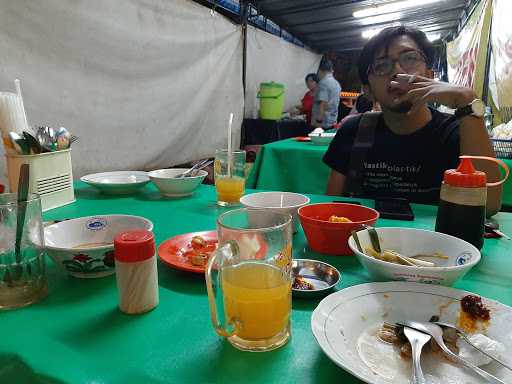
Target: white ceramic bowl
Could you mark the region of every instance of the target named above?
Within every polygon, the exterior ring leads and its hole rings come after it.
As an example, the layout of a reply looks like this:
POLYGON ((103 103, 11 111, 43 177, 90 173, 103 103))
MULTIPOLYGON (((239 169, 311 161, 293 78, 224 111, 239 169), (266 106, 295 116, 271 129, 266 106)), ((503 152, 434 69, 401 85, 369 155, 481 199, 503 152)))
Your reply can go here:
POLYGON ((293 232, 295 233, 299 227, 298 214, 298 209, 303 206, 309 204, 310 200, 307 196, 301 194, 289 192, 260 192, 243 196, 240 200, 240 202, 244 207, 258 209, 267 209, 281 213, 287 213, 291 215, 293 219, 293 232))
POLYGON ((60 266, 72 276, 83 278, 92 278, 110 275, 115 272, 114 265, 113 244, 114 238, 117 234, 128 230, 140 229, 153 230, 152 222, 142 217, 126 215, 100 215, 73 219, 59 222, 45 227, 44 231, 45 239, 45 247, 48 254, 56 264, 60 266))
POLYGON ((182 197, 192 195, 193 191, 200 185, 208 174, 205 170, 199 170, 197 176, 189 177, 175 178, 187 170, 186 168, 177 168, 175 169, 162 169, 149 172, 149 177, 157 187, 161 193, 163 195, 167 197, 182 197))
POLYGON ((337 133, 333 133, 326 132, 319 134, 310 133, 308 136, 311 138, 311 142, 316 145, 328 145, 333 139, 336 134, 337 133))
POLYGON ((136 193, 150 181, 146 172, 142 171, 117 171, 113 172, 108 172, 92 174, 83 176, 80 180, 96 188, 106 194, 129 194, 136 193))
MULTIPOLYGON (((360 252, 357 248, 353 237, 349 237, 349 246, 363 266, 375 281, 404 281, 435 284, 450 286, 458 279, 462 277, 480 261, 481 255, 477 248, 465 241, 449 235, 432 231, 408 228, 376 228, 380 241, 382 249, 392 249, 406 256, 412 256, 420 254, 431 254, 438 252, 450 257, 446 260, 437 258, 424 259, 433 262, 439 267, 420 267, 400 265, 375 259, 360 252)), ((367 230, 357 232, 363 250, 372 245, 367 230)))

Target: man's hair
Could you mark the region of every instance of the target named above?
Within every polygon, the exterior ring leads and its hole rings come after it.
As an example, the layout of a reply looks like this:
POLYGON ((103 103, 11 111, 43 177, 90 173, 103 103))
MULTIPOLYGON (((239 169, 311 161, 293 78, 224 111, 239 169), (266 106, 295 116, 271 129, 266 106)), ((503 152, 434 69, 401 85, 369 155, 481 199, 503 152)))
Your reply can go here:
POLYGON ((358 63, 358 70, 360 78, 363 84, 368 84, 368 69, 372 64, 375 58, 375 56, 383 47, 387 53, 389 46, 397 37, 405 35, 412 39, 416 43, 426 59, 427 68, 432 68, 435 59, 436 51, 434 46, 428 39, 425 33, 414 27, 399 25, 401 26, 389 27, 384 29, 379 33, 368 41, 361 52, 358 63))
POLYGON ((319 67, 319 70, 330 72, 334 71, 333 70, 333 64, 330 60, 324 59, 326 60, 322 60, 319 67))
POLYGON ((316 82, 317 84, 319 81, 319 79, 317 74, 313 73, 308 73, 310 74, 307 74, 305 78, 305 82, 307 83, 309 79, 310 79, 316 82))

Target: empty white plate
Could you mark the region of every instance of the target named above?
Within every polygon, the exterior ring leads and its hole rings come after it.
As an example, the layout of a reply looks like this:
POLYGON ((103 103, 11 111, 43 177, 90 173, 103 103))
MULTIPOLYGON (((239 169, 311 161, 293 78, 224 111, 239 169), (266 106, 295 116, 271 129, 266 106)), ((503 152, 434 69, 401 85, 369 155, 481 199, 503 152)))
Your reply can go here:
POLYGON ((108 194, 129 194, 137 192, 150 181, 148 174, 142 171, 116 171, 114 172, 108 172, 92 174, 83 176, 80 180, 98 189, 102 192, 108 194))
MULTIPOLYGON (((313 312, 311 323, 313 333, 321 348, 333 362, 360 379, 372 384, 409 384, 411 372, 411 360, 403 360, 395 346, 381 342, 375 334, 383 322, 393 323, 406 320, 419 321, 428 321, 432 315, 440 316, 441 321, 455 324, 460 306, 459 299, 470 293, 452 288, 415 283, 398 282, 363 284, 344 289, 324 298, 313 312)), ((482 383, 482 379, 467 369, 450 363, 443 357, 426 351, 422 356, 421 363, 428 384, 473 384, 482 383)), ((483 298, 484 303, 491 311, 491 318, 487 336, 504 344, 506 349, 501 359, 510 364, 512 352, 512 308, 491 300, 483 298)), ((495 362, 480 367, 507 383, 512 383, 512 373, 495 362)))

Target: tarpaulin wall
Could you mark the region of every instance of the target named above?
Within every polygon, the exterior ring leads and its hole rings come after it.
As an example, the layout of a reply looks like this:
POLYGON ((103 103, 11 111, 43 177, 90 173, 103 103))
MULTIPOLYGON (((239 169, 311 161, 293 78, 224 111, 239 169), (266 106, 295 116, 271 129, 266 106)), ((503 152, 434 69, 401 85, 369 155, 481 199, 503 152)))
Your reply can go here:
POLYGON ((505 123, 512 120, 512 28, 510 19, 512 15, 512 2, 509 0, 493 0, 493 17, 491 37, 492 53, 490 65, 490 72, 489 87, 493 102, 497 109, 497 113, 501 121, 505 123))
POLYGON ((482 98, 485 76, 487 52, 489 36, 489 25, 492 13, 491 0, 482 0, 475 9, 456 39, 447 44, 448 77, 450 82, 464 86, 473 88, 478 96, 482 98))
MULTIPOLYGON (((240 27, 219 14, 189 0, 90 0, 86 1, 54 0, 37 1, 25 0, 0 0, 0 91, 14 90, 13 79, 21 78, 29 124, 40 125, 65 126, 81 139, 73 148, 73 165, 75 177, 91 172, 130 169, 152 169, 169 166, 212 154, 216 147, 226 147, 226 128, 229 112, 235 113, 234 132, 238 139, 243 116, 242 45, 240 27)), ((3 149, 0 149, 0 165, 3 171, 3 149)))
POLYGON ((304 79, 308 73, 316 73, 322 56, 309 50, 290 43, 280 38, 253 27, 248 27, 247 34, 247 68, 246 81, 245 116, 249 118, 257 118, 259 107, 259 102, 257 95, 260 83, 274 81, 285 85, 285 110, 299 104, 306 90, 304 79))

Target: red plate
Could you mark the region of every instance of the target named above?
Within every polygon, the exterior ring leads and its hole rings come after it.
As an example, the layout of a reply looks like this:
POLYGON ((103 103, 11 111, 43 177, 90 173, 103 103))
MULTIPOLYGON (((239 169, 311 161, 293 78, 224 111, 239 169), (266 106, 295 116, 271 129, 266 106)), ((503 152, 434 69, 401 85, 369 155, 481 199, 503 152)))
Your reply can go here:
POLYGON ((160 244, 158 248, 158 255, 163 262, 173 268, 188 272, 204 274, 205 270, 205 266, 197 266, 192 264, 189 258, 186 254, 186 252, 191 250, 190 242, 193 236, 200 236, 206 240, 208 246, 212 246, 217 244, 217 231, 204 231, 202 232, 189 233, 176 236, 169 239, 160 244))
MULTIPOLYGON (((197 266, 192 264, 186 252, 192 250, 190 243, 191 239, 195 236, 200 236, 206 240, 208 246, 212 247, 212 251, 216 250, 213 246, 217 245, 218 241, 216 231, 203 231, 178 235, 167 240, 160 244, 158 248, 158 255, 163 262, 173 268, 188 272, 203 274, 205 271, 205 266, 197 266)), ((267 252, 268 247, 259 234, 255 236, 260 245, 255 257, 258 259, 264 258, 267 252)))
POLYGON ((303 136, 305 137, 295 137, 295 141, 302 142, 310 142, 311 140, 311 138, 309 137, 303 136))

